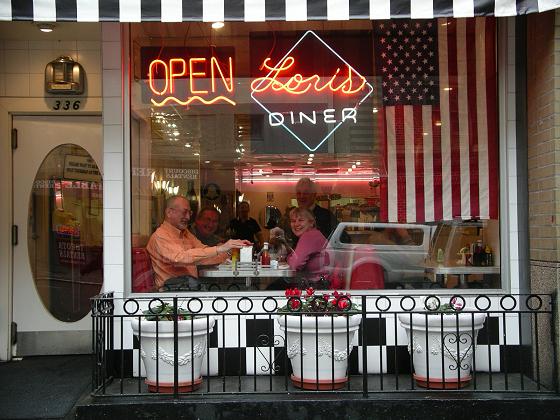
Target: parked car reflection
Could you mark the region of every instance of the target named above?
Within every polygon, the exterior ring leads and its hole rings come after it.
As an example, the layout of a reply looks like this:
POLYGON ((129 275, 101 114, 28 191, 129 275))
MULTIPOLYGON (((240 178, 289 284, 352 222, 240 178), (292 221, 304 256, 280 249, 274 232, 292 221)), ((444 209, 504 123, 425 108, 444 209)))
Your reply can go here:
POLYGON ((435 229, 435 225, 385 223, 340 223, 331 236, 327 247, 330 256, 333 287, 348 289, 373 289, 418 288, 429 287, 432 283, 425 275, 425 262, 429 255, 431 235, 435 229))

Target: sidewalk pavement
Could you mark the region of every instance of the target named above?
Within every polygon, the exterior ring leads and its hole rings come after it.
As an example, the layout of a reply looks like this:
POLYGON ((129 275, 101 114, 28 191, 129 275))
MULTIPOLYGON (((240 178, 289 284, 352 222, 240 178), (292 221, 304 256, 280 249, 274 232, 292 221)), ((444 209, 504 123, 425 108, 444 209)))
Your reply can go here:
POLYGON ((90 392, 92 355, 68 355, 66 356, 36 356, 0 363, 0 419, 69 419, 74 418, 74 406, 81 396, 90 392))

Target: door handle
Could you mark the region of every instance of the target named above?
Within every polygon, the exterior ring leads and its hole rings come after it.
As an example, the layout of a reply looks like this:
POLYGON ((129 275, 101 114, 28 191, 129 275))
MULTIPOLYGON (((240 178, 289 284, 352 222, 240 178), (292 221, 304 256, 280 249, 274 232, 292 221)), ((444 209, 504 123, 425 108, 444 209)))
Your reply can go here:
POLYGON ((12 245, 14 246, 18 245, 18 226, 16 225, 12 225, 12 245))

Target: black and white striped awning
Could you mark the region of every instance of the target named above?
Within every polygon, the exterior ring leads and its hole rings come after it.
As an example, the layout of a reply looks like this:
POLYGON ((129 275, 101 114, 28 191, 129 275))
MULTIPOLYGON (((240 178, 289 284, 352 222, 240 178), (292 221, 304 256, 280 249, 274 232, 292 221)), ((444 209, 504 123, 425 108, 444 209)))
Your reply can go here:
POLYGON ((140 22, 144 21, 163 22, 202 21, 269 21, 273 20, 292 21, 408 18, 458 17, 487 16, 512 16, 545 11, 560 7, 560 0, 0 0, 0 21, 37 21, 48 22, 63 21, 86 22, 112 21, 119 22, 140 22))

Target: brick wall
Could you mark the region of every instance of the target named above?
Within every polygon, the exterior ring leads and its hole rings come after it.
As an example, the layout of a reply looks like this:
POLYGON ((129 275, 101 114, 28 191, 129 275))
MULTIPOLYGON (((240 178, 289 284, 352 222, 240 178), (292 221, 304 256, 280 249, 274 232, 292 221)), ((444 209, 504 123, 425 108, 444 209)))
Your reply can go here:
MULTIPOLYGON (((559 224, 560 206, 560 11, 551 11, 545 13, 530 15, 527 21, 527 84, 528 168, 530 267, 531 293, 558 293, 560 277, 560 228, 559 224)), ((540 339, 539 356, 543 364, 548 367, 545 382, 553 384, 554 361, 551 342, 540 339)), ((552 327, 548 322, 539 321, 536 332, 540 338, 550 333, 550 329, 554 328, 558 338, 559 328, 558 311, 552 327)), ((560 346, 557 340, 555 346, 559 355, 560 346)), ((556 364, 560 363, 557 355, 556 364)), ((560 381, 560 375, 555 380, 560 381)))
POLYGON ((528 16, 527 34, 528 40, 527 74, 528 136, 528 173, 530 260, 555 263, 559 261, 560 249, 559 245, 560 233, 559 219, 560 214, 560 65, 560 11, 545 12, 528 16))

